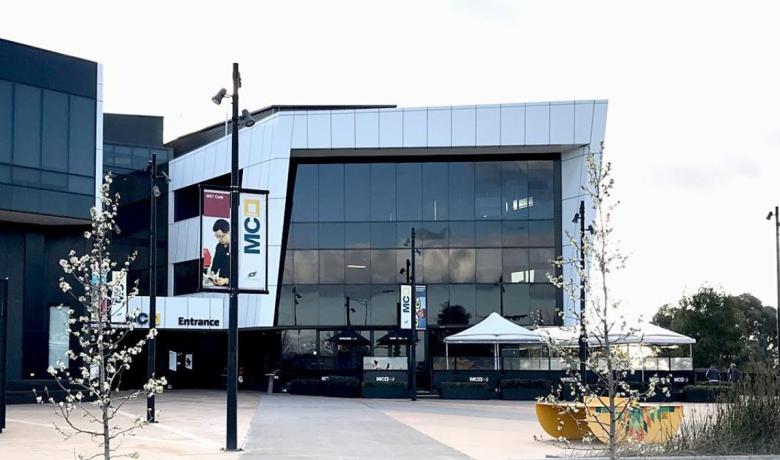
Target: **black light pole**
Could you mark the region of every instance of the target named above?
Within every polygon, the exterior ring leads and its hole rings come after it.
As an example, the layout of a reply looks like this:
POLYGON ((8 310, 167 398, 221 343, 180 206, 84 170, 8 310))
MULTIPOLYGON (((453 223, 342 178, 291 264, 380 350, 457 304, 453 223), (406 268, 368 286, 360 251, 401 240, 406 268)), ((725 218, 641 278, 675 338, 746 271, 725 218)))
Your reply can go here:
MULTIPOLYGON (((580 372, 583 383, 587 384, 587 373, 586 364, 588 357, 588 341, 585 320, 586 303, 585 296, 585 281, 584 277, 585 269, 585 251, 584 247, 585 237, 585 204, 582 200, 579 207, 579 211, 574 218, 575 223, 579 222, 580 226, 580 252, 579 256, 580 274, 580 326, 579 349, 580 372)), ((592 233, 592 227, 589 226, 589 229, 592 233)))
POLYGON ((780 347, 780 217, 779 213, 780 209, 776 205, 774 212, 770 212, 767 216, 767 220, 771 220, 774 215, 775 220, 776 240, 776 265, 777 287, 777 298, 776 321, 776 339, 775 348, 780 353, 779 345, 780 347))
MULTIPOLYGON (((157 218, 157 199, 160 193, 156 184, 157 176, 157 156, 156 152, 152 151, 149 165, 150 220, 149 235, 149 294, 150 298, 149 317, 149 326, 150 330, 156 328, 156 274, 157 218)), ((147 376, 150 380, 156 378, 156 340, 153 335, 148 342, 147 376)), ((147 398, 147 421, 150 423, 156 423, 155 404, 155 397, 153 391, 151 396, 147 398)))
POLYGON ((412 401, 416 401, 417 397, 416 392, 416 345, 417 341, 416 320, 416 281, 415 258, 416 253, 415 242, 415 229, 411 228, 411 253, 410 270, 411 274, 410 278, 411 290, 411 318, 410 351, 410 397, 412 401))
POLYGON ((230 288, 229 311, 228 346, 227 404, 226 439, 226 451, 237 451, 237 401, 238 317, 238 255, 235 251, 238 246, 239 234, 238 230, 239 194, 239 138, 238 134, 239 126, 239 96, 238 91, 241 85, 238 63, 233 63, 232 124, 231 173, 230 177, 231 187, 230 242, 230 273, 229 282, 230 288))

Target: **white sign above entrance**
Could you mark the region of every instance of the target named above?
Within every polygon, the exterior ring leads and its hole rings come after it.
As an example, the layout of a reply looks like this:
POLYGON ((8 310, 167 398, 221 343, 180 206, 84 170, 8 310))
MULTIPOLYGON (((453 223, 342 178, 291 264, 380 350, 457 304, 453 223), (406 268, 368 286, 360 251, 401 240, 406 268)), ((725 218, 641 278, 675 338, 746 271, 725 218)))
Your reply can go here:
MULTIPOLYGON (((224 300, 220 298, 178 297, 158 297, 156 308, 158 329, 227 329, 226 321, 227 317, 224 300)), ((143 328, 149 328, 149 297, 135 297, 130 300, 130 311, 140 310, 140 314, 136 317, 136 327, 143 328)))

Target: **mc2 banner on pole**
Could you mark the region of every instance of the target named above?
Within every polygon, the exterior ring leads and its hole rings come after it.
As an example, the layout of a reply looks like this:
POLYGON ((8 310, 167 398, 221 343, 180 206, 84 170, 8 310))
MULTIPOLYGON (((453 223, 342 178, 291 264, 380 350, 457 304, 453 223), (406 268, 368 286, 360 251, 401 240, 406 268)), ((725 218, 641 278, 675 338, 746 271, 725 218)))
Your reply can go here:
POLYGON ((201 278, 200 291, 228 292, 230 288, 230 259, 234 254, 233 248, 238 248, 238 288, 240 292, 255 293, 268 293, 267 265, 268 261, 268 191, 243 189, 239 190, 238 230, 239 242, 230 242, 231 193, 229 189, 214 187, 201 189, 201 218, 200 241, 201 250, 200 267, 201 278))
POLYGON ((412 315, 412 294, 411 285, 400 285, 400 329, 411 329, 412 315))
POLYGON ((208 189, 204 188, 201 192, 201 221, 200 238, 201 256, 200 261, 201 275, 200 290, 228 292, 229 288, 230 270, 230 255, 231 249, 230 230, 231 195, 229 190, 219 189, 208 189))
POLYGON ((268 259, 268 192, 263 191, 242 189, 240 192, 239 227, 239 273, 238 282, 240 292, 268 293, 267 269, 268 259))
POLYGON ((427 291, 426 286, 420 286, 415 286, 416 296, 416 306, 415 310, 416 316, 416 330, 425 330, 427 327, 427 291))

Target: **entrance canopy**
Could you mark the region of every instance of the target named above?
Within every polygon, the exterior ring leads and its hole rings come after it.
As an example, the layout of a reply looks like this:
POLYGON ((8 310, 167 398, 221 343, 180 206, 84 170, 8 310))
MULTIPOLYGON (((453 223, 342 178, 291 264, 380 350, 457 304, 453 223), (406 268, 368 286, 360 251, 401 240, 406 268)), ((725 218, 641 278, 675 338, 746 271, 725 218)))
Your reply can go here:
MULTIPOLYGON (((644 323, 639 325, 622 327, 616 325, 611 328, 608 337, 611 344, 638 344, 663 346, 676 345, 691 345, 696 343, 695 339, 675 332, 650 323, 644 323)), ((543 327, 536 330, 541 337, 558 343, 565 346, 578 346, 580 330, 576 325, 571 327, 543 327)), ((596 327, 590 326, 588 336, 588 341, 590 346, 597 346, 601 345, 599 337, 603 337, 603 332, 595 333, 596 327)))
POLYGON ((448 344, 541 344, 542 340, 538 334, 514 323, 504 318, 499 314, 494 312, 482 321, 472 327, 453 335, 446 337, 443 341, 448 344))

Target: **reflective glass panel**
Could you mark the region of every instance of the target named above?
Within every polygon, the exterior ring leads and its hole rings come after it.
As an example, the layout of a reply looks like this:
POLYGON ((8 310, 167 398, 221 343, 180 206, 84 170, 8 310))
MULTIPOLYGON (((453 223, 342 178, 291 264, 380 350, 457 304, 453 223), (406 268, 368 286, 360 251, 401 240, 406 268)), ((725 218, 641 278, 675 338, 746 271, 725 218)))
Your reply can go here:
POLYGON ((477 220, 486 219, 500 219, 502 215, 501 202, 502 204, 501 185, 501 162, 477 162, 475 165, 475 216, 477 220))
POLYGON ((396 179, 397 201, 397 220, 420 220, 422 217, 422 165, 419 163, 399 163, 396 167, 397 181, 396 179))
POLYGON ((507 161, 502 163, 502 210, 504 219, 527 219, 529 214, 528 210, 534 204, 528 194, 527 164, 523 161, 507 161))
POLYGON ((347 164, 344 166, 345 186, 345 191, 344 195, 345 205, 345 220, 350 222, 357 221, 370 221, 370 188, 369 184, 370 174, 370 168, 368 164, 347 164))
POLYGON ((449 271, 448 250, 446 249, 425 249, 423 256, 423 267, 425 282, 428 283, 447 283, 449 271))
POLYGON ((293 200, 293 221, 298 222, 316 222, 318 214, 318 170, 317 165, 313 165, 303 164, 298 166, 296 171, 295 186, 293 200))
POLYGON ((474 219, 475 205, 474 177, 474 163, 470 162, 449 163, 449 208, 450 220, 470 220, 474 219))
POLYGON ((449 169, 447 163, 424 163, 422 166, 424 181, 423 179, 423 219, 430 221, 449 220, 449 200, 448 196, 449 178, 449 169))
POLYGON ((458 248, 460 249, 449 249, 449 281, 452 283, 473 283, 475 278, 475 249, 458 248))
POLYGON ((319 192, 319 221, 344 221, 345 216, 344 201, 344 165, 340 164, 321 164, 319 168, 318 186, 319 192))
POLYGON ((396 181, 395 164, 385 163, 375 163, 370 165, 370 213, 372 221, 391 221, 396 220, 396 181))
POLYGON ((369 283, 370 279, 370 250, 345 250, 345 261, 346 265, 345 272, 345 283, 369 283))
POLYGON ((319 253, 315 250, 298 250, 293 252, 294 266, 293 264, 294 274, 293 278, 296 284, 300 284, 304 283, 309 284, 314 284, 318 282, 319 266, 319 253))
POLYGON ((319 282, 322 284, 343 284, 345 281, 345 259, 343 250, 321 250, 319 253, 319 282))

